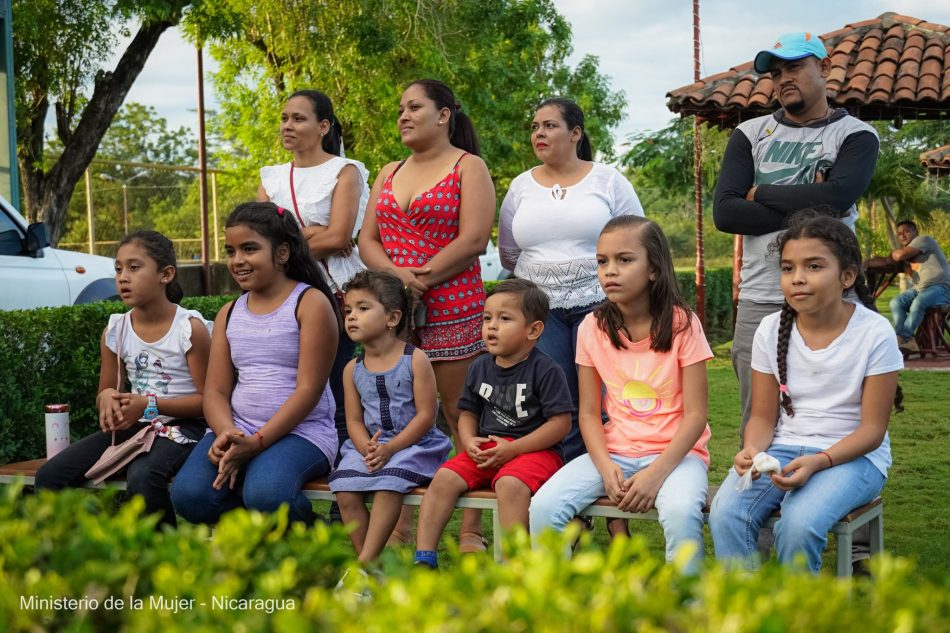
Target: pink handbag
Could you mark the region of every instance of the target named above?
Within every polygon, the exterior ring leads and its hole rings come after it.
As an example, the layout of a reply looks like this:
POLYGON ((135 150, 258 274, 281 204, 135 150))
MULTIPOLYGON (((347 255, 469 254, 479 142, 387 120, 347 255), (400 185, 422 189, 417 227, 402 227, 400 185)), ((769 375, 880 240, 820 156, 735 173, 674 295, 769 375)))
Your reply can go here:
MULTIPOLYGON (((85 473, 85 477, 97 485, 122 469, 138 456, 150 451, 156 435, 153 424, 148 424, 129 439, 117 445, 115 443, 115 431, 112 432, 112 443, 103 453, 94 465, 85 473)), ((121 369, 121 346, 123 330, 120 325, 119 335, 117 339, 117 391, 121 391, 122 386, 121 369)), ((124 316, 122 322, 123 326, 126 317, 124 316)))

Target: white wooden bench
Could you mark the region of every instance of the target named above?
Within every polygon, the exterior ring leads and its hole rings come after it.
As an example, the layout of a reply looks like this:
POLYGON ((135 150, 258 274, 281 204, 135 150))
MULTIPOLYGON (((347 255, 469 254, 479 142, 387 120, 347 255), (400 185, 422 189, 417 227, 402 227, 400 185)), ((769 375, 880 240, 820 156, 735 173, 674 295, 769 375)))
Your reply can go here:
MULTIPOLYGON (((831 533, 835 535, 837 546, 836 572, 839 577, 850 577, 852 573, 851 555, 854 532, 866 524, 870 524, 870 553, 874 555, 883 551, 883 501, 878 497, 869 503, 853 510, 832 527, 831 533)), ((644 513, 632 513, 619 510, 605 496, 581 511, 582 516, 632 519, 657 521, 658 516, 655 510, 644 513)), ((21 481, 27 485, 33 485, 37 469, 45 463, 43 459, 0 465, 0 485, 21 481)), ((497 507, 497 498, 493 492, 486 490, 466 493, 459 497, 456 508, 472 508, 492 511, 493 534, 500 534, 497 507)), ((334 495, 330 491, 326 480, 316 480, 304 485, 304 495, 311 500, 334 501, 334 495)), ((416 488, 404 496, 403 504, 409 506, 420 506, 426 488, 416 488)), ((88 483, 87 488, 102 488, 109 486, 125 490, 126 482, 120 479, 115 479, 98 486, 88 483)), ((704 511, 704 520, 708 522, 710 503, 719 487, 710 486, 704 511)), ((493 543, 494 558, 501 560, 501 541, 496 538, 493 543)), ((767 522, 765 527, 771 528, 780 517, 776 512, 767 522)))

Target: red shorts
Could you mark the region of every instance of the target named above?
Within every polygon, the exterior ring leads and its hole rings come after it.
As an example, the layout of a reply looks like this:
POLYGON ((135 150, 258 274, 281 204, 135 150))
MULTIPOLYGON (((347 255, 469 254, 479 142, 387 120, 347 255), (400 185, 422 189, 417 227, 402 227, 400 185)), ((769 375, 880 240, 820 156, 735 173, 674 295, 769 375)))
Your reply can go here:
MULTIPOLYGON (((440 468, 446 468, 461 476, 468 486, 469 490, 484 488, 490 484, 492 489, 499 478, 506 476, 512 476, 526 485, 533 495, 563 464, 563 460, 554 450, 546 450, 520 454, 499 468, 480 469, 467 453, 461 452, 443 464, 440 468)), ((482 450, 495 446, 495 442, 487 442, 481 445, 482 450)), ((502 438, 512 442, 510 438, 502 438)))

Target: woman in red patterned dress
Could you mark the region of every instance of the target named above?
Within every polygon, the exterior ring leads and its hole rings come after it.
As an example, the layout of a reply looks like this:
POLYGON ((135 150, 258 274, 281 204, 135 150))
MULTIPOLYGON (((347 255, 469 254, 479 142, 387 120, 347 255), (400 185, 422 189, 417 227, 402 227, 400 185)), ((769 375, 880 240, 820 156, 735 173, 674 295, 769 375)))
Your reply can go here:
MULTIPOLYGON (((436 80, 420 80, 410 85, 402 95, 397 123, 403 144, 412 151, 407 159, 384 166, 373 186, 359 240, 360 255, 368 267, 393 270, 417 302, 415 334, 418 346, 426 352, 433 364, 444 416, 450 427, 458 447, 458 402, 468 366, 475 356, 485 351, 481 336, 481 320, 485 297, 478 257, 485 250, 495 215, 495 193, 489 172, 481 158, 477 135, 471 121, 461 110, 450 88, 436 80)), ((484 550, 479 511, 467 511, 463 513, 460 546, 464 551, 484 550)))

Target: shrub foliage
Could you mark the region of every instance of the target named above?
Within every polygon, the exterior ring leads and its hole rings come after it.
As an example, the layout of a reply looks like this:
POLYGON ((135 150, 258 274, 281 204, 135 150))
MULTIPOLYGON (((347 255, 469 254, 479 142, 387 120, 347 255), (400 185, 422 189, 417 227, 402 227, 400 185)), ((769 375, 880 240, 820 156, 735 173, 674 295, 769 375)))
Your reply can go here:
POLYGON ((110 495, 76 490, 22 497, 17 486, 9 486, 0 496, 0 629, 13 633, 39 631, 122 631, 172 633, 179 631, 320 632, 410 631, 447 633, 677 631, 783 632, 862 631, 946 631, 950 616, 950 594, 920 579, 907 561, 884 557, 871 563, 877 580, 848 581, 770 566, 755 575, 730 572, 710 562, 697 579, 680 575, 677 564, 666 565, 638 539, 619 539, 604 551, 586 541, 573 560, 563 557, 566 535, 550 535, 538 549, 529 549, 524 533, 516 533, 506 543, 509 559, 497 565, 485 556, 450 557, 439 572, 412 568, 408 552, 389 553, 385 570, 362 581, 351 572, 342 592, 333 590, 338 579, 355 561, 345 530, 320 524, 311 529, 287 523, 286 509, 267 515, 239 510, 227 514, 212 534, 207 527, 189 525, 157 531, 155 517, 141 517, 142 503, 137 499, 117 509, 110 495), (35 601, 40 598, 86 600, 84 608, 47 608, 35 601))

